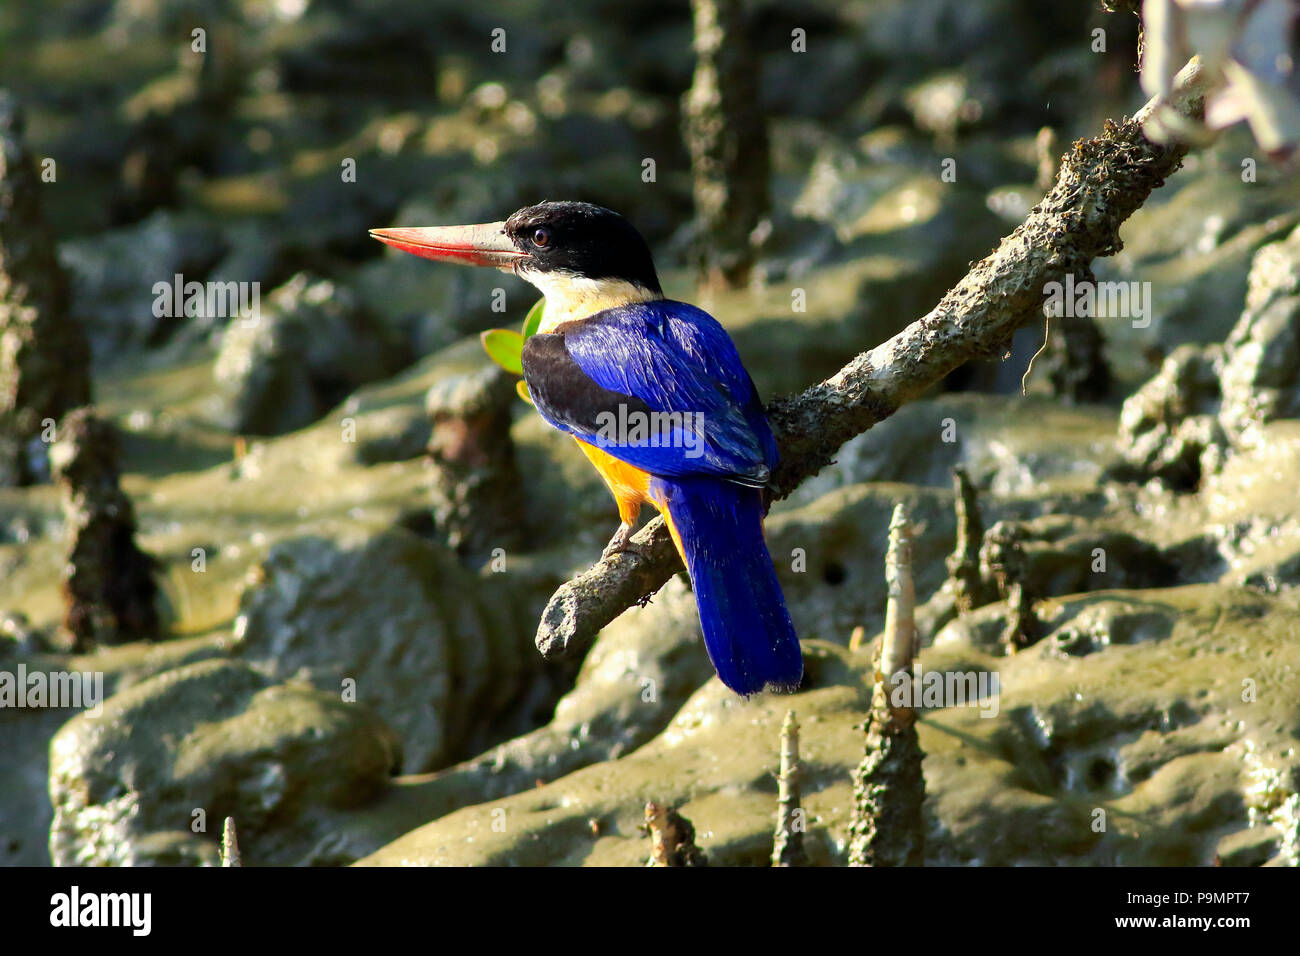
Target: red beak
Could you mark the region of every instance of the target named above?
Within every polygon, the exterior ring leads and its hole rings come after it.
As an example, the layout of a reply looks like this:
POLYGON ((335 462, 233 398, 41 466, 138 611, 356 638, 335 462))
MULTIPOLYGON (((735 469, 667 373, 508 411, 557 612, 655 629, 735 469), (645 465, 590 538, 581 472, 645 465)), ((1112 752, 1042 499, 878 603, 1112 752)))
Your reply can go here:
POLYGON ((457 226, 375 229, 370 231, 371 236, 400 250, 425 258, 468 265, 495 267, 508 272, 512 271, 515 263, 527 256, 519 251, 506 234, 504 221, 484 224, 457 226))

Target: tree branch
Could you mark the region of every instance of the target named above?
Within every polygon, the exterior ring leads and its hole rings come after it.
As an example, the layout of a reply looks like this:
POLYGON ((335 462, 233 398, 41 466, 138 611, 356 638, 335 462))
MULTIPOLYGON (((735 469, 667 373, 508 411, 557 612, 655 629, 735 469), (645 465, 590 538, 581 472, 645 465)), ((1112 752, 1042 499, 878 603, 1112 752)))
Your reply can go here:
MULTIPOLYGON (((1087 268, 1095 257, 1113 255, 1123 247, 1118 229, 1179 166, 1188 149, 1182 144, 1159 145, 1145 138, 1141 124, 1157 104, 1154 98, 1133 118, 1118 124, 1108 120, 1100 136, 1076 142, 1064 157, 1054 186, 1019 227, 951 289, 933 310, 875 348, 857 356, 832 377, 791 398, 774 401, 767 411, 782 457, 772 479, 777 498, 788 496, 801 482, 829 464, 843 443, 883 420, 970 359, 995 357, 1005 352, 1016 329, 1041 317, 1045 285, 1087 268)), ((557 589, 542 615, 535 644, 547 659, 585 653, 602 629, 631 605, 645 602, 682 566, 661 518, 652 519, 632 540, 645 556, 621 552, 603 560, 557 589)), ((1195 118, 1203 112, 1202 70, 1195 59, 1179 74, 1173 107, 1195 118)))

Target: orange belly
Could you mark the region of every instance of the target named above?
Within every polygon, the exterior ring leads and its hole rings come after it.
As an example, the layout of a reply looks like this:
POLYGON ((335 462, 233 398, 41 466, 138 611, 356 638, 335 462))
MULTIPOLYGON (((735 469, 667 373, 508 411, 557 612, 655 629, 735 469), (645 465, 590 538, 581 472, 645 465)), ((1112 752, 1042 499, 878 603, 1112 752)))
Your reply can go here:
POLYGON ((670 515, 661 502, 653 498, 649 493, 650 474, 612 456, 603 450, 579 439, 574 438, 580 448, 592 463, 610 490, 617 504, 621 521, 634 525, 638 520, 642 505, 648 503, 657 509, 664 517, 679 553, 685 560, 681 542, 670 515))

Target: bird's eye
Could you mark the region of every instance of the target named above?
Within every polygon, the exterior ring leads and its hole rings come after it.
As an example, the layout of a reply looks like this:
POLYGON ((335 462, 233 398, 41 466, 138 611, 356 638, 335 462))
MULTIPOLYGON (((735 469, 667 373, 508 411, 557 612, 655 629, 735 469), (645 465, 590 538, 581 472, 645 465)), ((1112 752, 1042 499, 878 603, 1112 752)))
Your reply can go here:
POLYGON ((549 230, 545 228, 537 228, 532 235, 532 241, 535 246, 539 247, 545 247, 550 244, 552 236, 549 230))

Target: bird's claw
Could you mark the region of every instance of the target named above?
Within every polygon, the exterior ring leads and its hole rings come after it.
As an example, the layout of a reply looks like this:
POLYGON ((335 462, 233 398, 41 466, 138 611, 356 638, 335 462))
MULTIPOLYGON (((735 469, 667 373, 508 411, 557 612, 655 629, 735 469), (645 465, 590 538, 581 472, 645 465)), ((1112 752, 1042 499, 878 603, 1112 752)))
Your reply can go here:
POLYGON ((602 559, 607 558, 619 553, 629 553, 644 557, 642 552, 630 544, 636 528, 630 523, 622 523, 602 552, 602 559))

